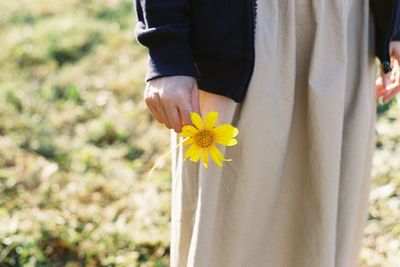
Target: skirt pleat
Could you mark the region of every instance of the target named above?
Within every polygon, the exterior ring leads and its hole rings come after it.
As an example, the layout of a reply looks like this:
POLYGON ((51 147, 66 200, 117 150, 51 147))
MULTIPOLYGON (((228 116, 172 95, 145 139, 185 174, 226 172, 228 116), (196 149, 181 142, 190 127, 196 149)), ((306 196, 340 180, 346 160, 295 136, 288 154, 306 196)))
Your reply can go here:
POLYGON ((182 159, 187 147, 175 145, 183 139, 170 129, 172 157, 172 190, 170 266, 175 267, 345 267, 357 267, 364 226, 367 221, 370 178, 375 140, 374 130, 376 113, 374 85, 375 75, 373 25, 368 0, 258 0, 255 42, 256 54, 255 69, 244 102, 238 103, 227 97, 210 93, 206 88, 200 88, 200 110, 203 117, 211 110, 219 113, 217 124, 230 123, 239 128, 238 144, 230 147, 219 147, 226 158, 232 158, 221 168, 211 161, 207 169, 202 164, 182 159))

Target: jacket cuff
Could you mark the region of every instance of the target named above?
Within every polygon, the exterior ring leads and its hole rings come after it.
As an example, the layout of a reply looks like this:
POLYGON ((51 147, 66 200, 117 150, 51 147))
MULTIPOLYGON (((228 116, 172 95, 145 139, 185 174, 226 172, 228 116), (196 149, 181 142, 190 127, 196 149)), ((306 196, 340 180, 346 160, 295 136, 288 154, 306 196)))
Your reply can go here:
POLYGON ((159 77, 181 75, 194 77, 197 80, 199 80, 201 75, 193 59, 189 42, 183 39, 177 39, 175 40, 168 40, 168 42, 159 42, 159 44, 151 46, 149 49, 147 71, 145 79, 146 82, 159 77))
POLYGON ((394 41, 400 41, 400 31, 397 32, 397 33, 392 36, 391 40, 394 41))

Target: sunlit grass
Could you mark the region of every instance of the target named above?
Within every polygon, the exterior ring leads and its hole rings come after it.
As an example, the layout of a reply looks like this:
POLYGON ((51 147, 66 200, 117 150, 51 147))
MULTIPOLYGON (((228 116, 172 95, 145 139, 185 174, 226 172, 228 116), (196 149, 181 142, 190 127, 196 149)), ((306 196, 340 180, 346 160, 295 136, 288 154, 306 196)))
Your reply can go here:
MULTIPOLYGON (((170 186, 169 157, 165 158, 148 181, 146 176, 158 157, 169 150, 169 131, 154 121, 142 100, 146 56, 145 49, 136 43, 133 34, 134 17, 131 0, 92 0, 84 1, 16 0, 12 1, 0 1, 0 122, 0 266, 168 266, 169 244, 170 186)), ((362 257, 365 266, 396 266, 396 253, 399 249, 400 221, 400 175, 399 153, 400 128, 398 108, 394 105, 379 118, 377 151, 374 163, 374 179, 371 197, 370 220, 366 232, 362 257)))

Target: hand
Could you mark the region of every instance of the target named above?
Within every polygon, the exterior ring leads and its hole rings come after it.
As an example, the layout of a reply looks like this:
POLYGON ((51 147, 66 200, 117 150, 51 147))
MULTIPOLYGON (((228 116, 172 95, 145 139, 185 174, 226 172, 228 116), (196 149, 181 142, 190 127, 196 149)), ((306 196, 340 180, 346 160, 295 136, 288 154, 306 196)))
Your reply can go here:
POLYGON ((397 92, 400 90, 400 68, 399 64, 400 58, 400 41, 391 41, 389 49, 390 51, 390 55, 391 65, 392 71, 384 74, 381 68, 381 76, 377 79, 375 83, 376 93, 376 97, 377 101, 381 96, 383 99, 383 103, 385 104, 395 97, 397 92))
POLYGON ((190 112, 194 111, 200 114, 199 101, 199 91, 196 79, 190 76, 166 76, 151 80, 146 83, 146 88, 144 94, 144 98, 145 102, 155 119, 160 123, 164 124, 167 128, 176 130, 175 132, 180 133, 182 129, 183 125, 188 125, 192 124, 191 121, 190 112))

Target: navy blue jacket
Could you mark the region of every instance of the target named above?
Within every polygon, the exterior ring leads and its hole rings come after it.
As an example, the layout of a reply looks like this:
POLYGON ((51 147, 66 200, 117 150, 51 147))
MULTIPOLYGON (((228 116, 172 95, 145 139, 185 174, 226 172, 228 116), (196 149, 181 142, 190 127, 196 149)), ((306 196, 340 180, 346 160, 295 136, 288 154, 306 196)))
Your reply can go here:
MULTIPOLYGON (((228 97, 239 103, 244 100, 254 70, 255 54, 255 40, 256 0, 135 0, 135 9, 137 20, 135 31, 136 38, 139 43, 148 48, 148 63, 145 81, 165 76, 183 75, 195 77, 199 88, 228 97)), ((370 0, 370 6, 375 22, 375 55, 380 59, 384 72, 390 71, 389 41, 394 40, 400 40, 400 0, 370 0)))

